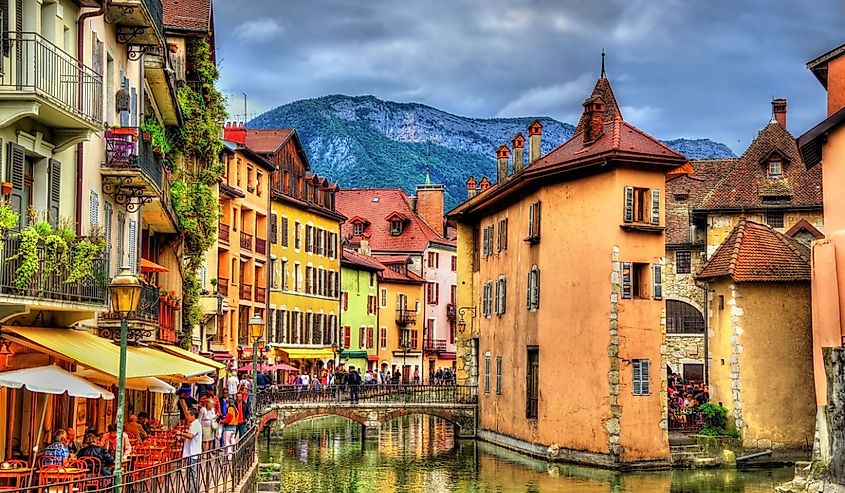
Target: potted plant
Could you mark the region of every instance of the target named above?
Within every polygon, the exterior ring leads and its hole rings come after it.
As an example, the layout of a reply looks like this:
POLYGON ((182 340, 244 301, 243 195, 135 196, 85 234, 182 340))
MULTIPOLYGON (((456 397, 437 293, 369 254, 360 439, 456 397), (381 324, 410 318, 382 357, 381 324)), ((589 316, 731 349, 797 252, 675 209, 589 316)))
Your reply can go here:
POLYGON ((13 184, 10 182, 3 181, 0 185, 0 192, 1 190, 3 196, 9 196, 13 188, 13 184))

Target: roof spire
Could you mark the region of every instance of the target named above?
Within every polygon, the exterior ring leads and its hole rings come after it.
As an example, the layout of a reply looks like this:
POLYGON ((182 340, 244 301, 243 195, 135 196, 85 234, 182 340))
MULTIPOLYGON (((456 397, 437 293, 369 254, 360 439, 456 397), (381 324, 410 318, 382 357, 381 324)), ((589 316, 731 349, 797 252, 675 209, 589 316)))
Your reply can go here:
POLYGON ((605 58, 606 54, 604 49, 602 49, 601 54, 601 69, 600 78, 605 78, 605 58))
POLYGON ((429 169, 429 165, 427 162, 426 166, 426 170, 425 181, 424 183, 427 185, 430 185, 431 183, 429 169))
POLYGON ((427 142, 425 150, 426 162, 425 171, 426 169, 424 185, 431 185, 430 174, 430 148, 427 142))

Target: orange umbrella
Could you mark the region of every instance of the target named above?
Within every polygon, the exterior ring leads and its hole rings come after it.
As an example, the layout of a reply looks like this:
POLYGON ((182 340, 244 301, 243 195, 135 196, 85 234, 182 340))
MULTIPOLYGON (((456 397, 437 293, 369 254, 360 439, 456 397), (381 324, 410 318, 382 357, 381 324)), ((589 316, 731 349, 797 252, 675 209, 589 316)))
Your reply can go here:
POLYGON ((168 269, 150 260, 141 257, 140 263, 140 267, 142 272, 168 272, 168 269))

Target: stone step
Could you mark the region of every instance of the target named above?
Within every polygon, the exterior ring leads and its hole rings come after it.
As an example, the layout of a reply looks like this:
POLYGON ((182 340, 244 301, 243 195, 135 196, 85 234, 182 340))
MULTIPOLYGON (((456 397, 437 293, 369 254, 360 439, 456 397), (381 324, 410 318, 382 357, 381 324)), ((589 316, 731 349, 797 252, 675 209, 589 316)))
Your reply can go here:
POLYGON ((257 492, 276 492, 276 493, 281 491, 281 483, 277 481, 263 481, 258 483, 257 488, 257 492))
POLYGON ((698 458, 694 459, 693 463, 696 468, 710 468, 718 466, 718 462, 715 458, 709 457, 698 458))
POLYGON ((261 481, 272 482, 279 482, 281 479, 281 472, 262 472, 258 475, 261 481))

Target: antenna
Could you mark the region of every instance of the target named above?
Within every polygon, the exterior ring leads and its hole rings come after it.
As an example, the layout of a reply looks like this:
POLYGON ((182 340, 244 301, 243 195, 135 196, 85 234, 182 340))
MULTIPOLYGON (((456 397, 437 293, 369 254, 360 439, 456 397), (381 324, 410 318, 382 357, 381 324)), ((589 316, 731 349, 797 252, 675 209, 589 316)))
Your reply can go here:
POLYGON ((244 91, 243 93, 244 105, 244 122, 246 122, 248 113, 247 110, 247 95, 244 91))
POLYGON ((601 69, 600 78, 605 78, 605 58, 606 54, 604 49, 602 49, 601 54, 601 69))

